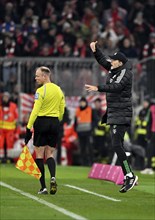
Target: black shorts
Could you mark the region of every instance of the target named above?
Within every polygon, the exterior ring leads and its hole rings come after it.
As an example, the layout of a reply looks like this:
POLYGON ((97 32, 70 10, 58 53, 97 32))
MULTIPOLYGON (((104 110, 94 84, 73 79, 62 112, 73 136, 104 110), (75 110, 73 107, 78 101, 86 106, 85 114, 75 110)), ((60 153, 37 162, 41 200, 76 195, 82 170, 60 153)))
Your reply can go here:
POLYGON ((36 120, 34 124, 34 137, 33 142, 34 146, 45 146, 47 145, 52 147, 56 147, 56 145, 58 141, 59 133, 59 129, 60 123, 58 118, 57 117, 53 117, 39 116, 36 120))

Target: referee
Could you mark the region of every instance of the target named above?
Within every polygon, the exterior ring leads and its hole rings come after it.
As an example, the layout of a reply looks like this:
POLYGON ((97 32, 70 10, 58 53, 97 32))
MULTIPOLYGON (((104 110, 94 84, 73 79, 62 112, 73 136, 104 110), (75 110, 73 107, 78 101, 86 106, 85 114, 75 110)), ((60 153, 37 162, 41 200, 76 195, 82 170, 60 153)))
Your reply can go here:
POLYGON ((44 157, 45 155, 46 162, 48 166, 51 177, 50 184, 50 194, 55 194, 57 190, 56 177, 55 179, 56 169, 56 165, 54 157, 54 153, 56 145, 58 140, 59 130, 59 124, 63 117, 65 105, 65 101, 63 93, 59 86, 51 82, 50 78, 51 74, 50 69, 44 66, 40 66, 42 67, 37 68, 35 75, 35 79, 39 87, 35 94, 35 100, 33 108, 31 113, 29 119, 26 130, 25 143, 26 144, 28 143, 32 136, 31 128, 34 127, 34 134, 33 143, 35 147, 36 159, 36 163, 40 170, 42 175, 40 179, 41 188, 38 194, 48 194, 45 181, 44 157))

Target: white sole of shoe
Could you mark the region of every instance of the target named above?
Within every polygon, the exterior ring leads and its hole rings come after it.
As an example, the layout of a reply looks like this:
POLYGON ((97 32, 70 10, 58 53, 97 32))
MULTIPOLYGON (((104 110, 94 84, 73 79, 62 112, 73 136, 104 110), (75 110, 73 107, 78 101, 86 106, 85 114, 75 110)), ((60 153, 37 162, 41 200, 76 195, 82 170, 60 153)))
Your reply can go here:
POLYGON ((135 180, 131 188, 130 188, 125 192, 127 192, 133 188, 138 180, 138 175, 137 177, 136 175, 135 180))

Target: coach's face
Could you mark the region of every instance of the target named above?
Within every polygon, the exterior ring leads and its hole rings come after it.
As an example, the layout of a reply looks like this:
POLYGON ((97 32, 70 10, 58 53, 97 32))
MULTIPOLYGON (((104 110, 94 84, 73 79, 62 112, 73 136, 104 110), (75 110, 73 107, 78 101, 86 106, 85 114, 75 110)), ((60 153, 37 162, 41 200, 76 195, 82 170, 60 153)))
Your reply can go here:
POLYGON ((124 64, 120 61, 118 60, 111 60, 111 67, 112 65, 111 69, 114 69, 119 67, 123 65, 124 64))
POLYGON ((45 75, 39 68, 36 72, 35 77, 35 79, 38 85, 43 85, 45 81, 45 75))

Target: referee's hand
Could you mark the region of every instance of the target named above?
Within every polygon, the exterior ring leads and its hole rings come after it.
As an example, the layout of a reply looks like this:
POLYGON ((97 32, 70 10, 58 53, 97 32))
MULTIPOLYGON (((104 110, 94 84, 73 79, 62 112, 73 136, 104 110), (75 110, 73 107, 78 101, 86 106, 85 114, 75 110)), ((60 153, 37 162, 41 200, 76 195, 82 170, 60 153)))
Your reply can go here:
POLYGON ((32 131, 31 133, 30 129, 26 128, 25 141, 26 146, 27 144, 31 138, 32 136, 32 131))

